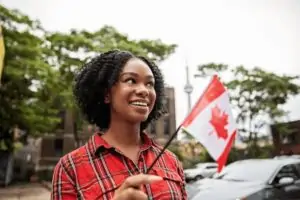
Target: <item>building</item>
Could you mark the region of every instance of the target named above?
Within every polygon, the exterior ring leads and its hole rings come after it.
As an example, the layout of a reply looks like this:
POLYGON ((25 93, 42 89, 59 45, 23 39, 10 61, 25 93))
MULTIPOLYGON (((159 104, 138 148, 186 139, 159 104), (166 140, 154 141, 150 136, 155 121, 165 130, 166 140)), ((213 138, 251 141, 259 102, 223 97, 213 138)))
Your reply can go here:
POLYGON ((285 155, 296 154, 300 154, 300 120, 296 121, 292 121, 292 122, 276 124, 271 126, 272 137, 273 137, 274 150, 275 155, 285 155))
POLYGON ((154 138, 158 143, 163 144, 167 141, 176 130, 176 124, 175 103, 175 93, 174 88, 170 87, 167 87, 165 91, 166 96, 166 100, 165 105, 168 112, 162 117, 154 123, 149 125, 149 126, 146 131, 148 132, 150 136, 154 138))

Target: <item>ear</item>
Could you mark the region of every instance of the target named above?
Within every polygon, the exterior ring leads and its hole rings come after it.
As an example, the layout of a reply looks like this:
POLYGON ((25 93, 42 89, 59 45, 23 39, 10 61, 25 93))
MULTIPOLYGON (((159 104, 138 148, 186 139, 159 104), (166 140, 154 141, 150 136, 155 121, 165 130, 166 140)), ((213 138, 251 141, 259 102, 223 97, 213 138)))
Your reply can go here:
POLYGON ((105 104, 109 104, 110 102, 110 95, 108 91, 106 90, 105 94, 104 101, 105 104))
POLYGON ((109 104, 110 102, 110 100, 109 95, 105 95, 104 102, 105 104, 109 104))

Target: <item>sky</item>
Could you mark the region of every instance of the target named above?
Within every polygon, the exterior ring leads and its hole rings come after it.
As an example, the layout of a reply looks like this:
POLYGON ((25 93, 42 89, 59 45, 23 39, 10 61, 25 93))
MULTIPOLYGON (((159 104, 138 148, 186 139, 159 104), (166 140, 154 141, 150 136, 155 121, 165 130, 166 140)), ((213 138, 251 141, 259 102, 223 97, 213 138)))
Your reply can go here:
MULTIPOLYGON (((185 76, 185 66, 188 65, 190 69, 190 76, 194 89, 192 96, 192 104, 197 100, 209 82, 209 79, 194 79, 193 74, 197 73, 197 66, 211 62, 227 64, 233 66, 243 65, 248 68, 259 66, 266 70, 281 74, 300 75, 300 38, 300 0, 294 0, 193 0, 125 0, 86 0, 82 1, 66 0, 0 0, 0 3, 10 8, 15 8, 35 19, 40 20, 43 26, 48 30, 65 32, 73 28, 90 30, 91 31, 99 29, 105 25, 112 25, 119 31, 135 39, 160 39, 166 43, 174 43, 178 45, 176 52, 160 65, 165 77, 167 84, 175 88, 176 110, 176 116, 177 124, 181 123, 188 111, 187 104, 187 97, 183 90, 186 81, 185 76)), ((300 96, 290 100, 285 107, 290 112, 289 119, 294 120, 300 119, 300 96)))

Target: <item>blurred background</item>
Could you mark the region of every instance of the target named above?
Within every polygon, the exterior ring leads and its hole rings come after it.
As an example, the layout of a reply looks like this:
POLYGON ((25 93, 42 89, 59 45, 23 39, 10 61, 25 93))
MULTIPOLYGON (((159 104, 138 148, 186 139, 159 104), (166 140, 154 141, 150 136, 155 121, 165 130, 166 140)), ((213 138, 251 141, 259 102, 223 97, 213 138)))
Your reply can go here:
MULTIPOLYGON (((230 92, 232 108, 239 127, 239 131, 227 164, 246 159, 272 159, 284 156, 288 157, 300 155, 300 38, 300 2, 296 0, 209 0, 194 1, 190 0, 164 1, 113 0, 109 1, 86 0, 82 1, 60 0, 0 0, 0 81, 0 185, 0 198, 39 199, 49 198, 53 168, 61 156, 83 144, 98 128, 84 121, 75 105, 72 96, 72 83, 75 71, 94 55, 113 49, 128 50, 136 54, 147 56, 157 63, 163 72, 166 82, 166 105, 169 112, 155 123, 148 127, 149 135, 159 143, 164 144, 191 109, 209 82, 213 74, 218 74, 230 92)), ((211 172, 203 174, 203 169, 193 172, 191 179, 202 179, 215 173, 216 167, 210 156, 202 146, 189 133, 181 132, 168 149, 175 153, 182 162, 186 170, 203 168, 203 164, 208 163, 211 172)))

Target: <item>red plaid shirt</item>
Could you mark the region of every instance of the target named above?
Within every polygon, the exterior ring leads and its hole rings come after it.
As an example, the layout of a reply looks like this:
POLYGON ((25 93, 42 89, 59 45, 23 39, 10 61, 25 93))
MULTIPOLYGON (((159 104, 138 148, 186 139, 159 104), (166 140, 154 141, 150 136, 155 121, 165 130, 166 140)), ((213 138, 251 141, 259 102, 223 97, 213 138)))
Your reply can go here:
MULTIPOLYGON (((162 148, 154 143, 146 134, 142 134, 144 143, 141 148, 139 156, 139 160, 137 164, 125 156, 119 151, 108 144, 99 134, 95 134, 91 138, 85 145, 66 155, 60 159, 54 170, 53 176, 51 200, 72 200, 76 199, 87 200, 101 199, 108 200, 113 198, 114 192, 123 182, 127 177, 141 173, 145 173, 147 169, 158 155, 162 148)), ((165 151, 149 174, 154 174, 163 177, 164 181, 146 185, 143 189, 150 199, 169 200, 178 200, 187 199, 183 170, 181 165, 174 154, 169 151, 165 151)))

